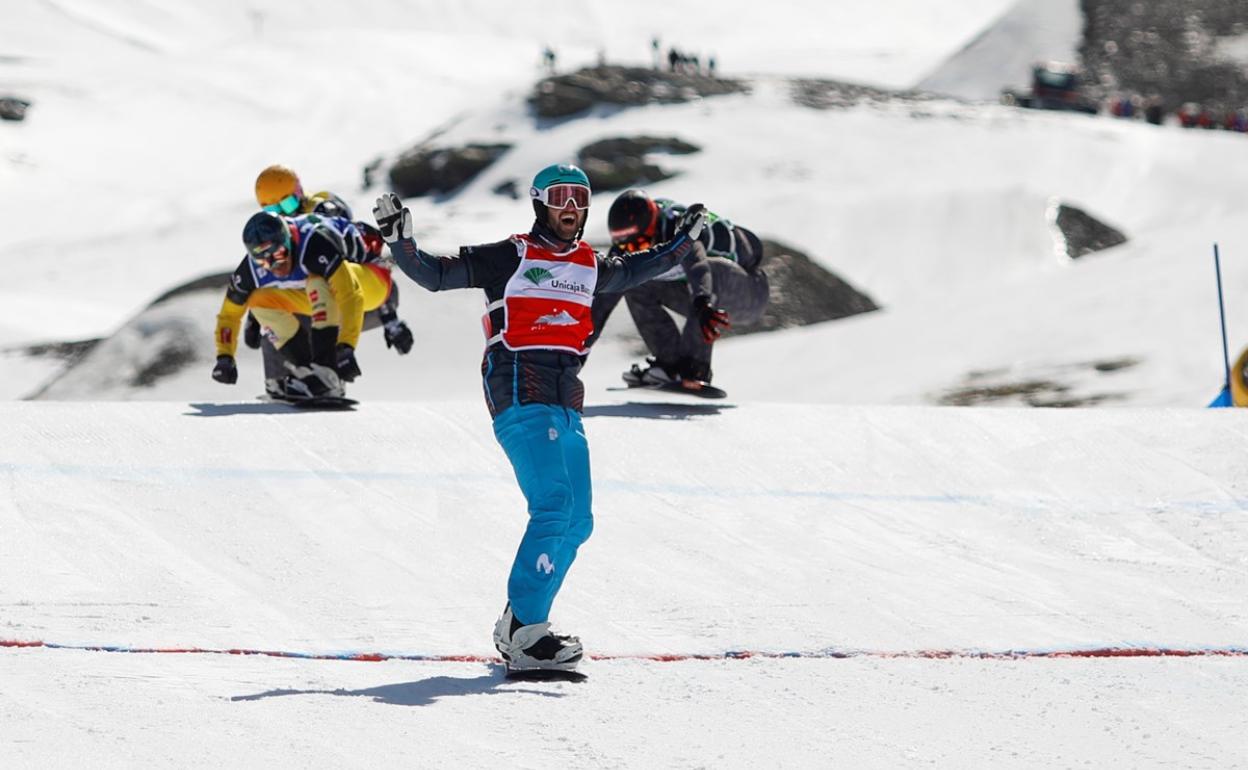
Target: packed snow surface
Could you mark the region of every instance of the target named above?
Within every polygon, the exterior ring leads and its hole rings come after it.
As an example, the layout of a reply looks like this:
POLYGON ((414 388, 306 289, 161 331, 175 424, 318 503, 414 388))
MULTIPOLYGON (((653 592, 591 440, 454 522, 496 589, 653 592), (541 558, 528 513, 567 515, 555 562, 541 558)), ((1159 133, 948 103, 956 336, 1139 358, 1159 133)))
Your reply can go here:
MULTIPOLYGON (((1225 170, 1248 163, 1244 138, 942 99, 876 98, 845 109, 816 110, 795 101, 793 78, 830 79, 988 99, 1033 51, 1074 49, 1071 4, 1012 0, 743 3, 549 1, 545 3, 309 0, 294 12, 254 0, 225 4, 17 0, 1 10, 0 89, 33 101, 25 122, 0 122, 0 265, 0 373, 0 766, 841 767, 1248 767, 1248 496, 1243 473, 1248 420, 1235 410, 1201 411, 1223 380, 1210 243, 1221 242, 1231 346, 1248 330, 1241 184, 1225 170), (492 192, 603 137, 677 135, 702 152, 655 160, 679 174, 650 191, 709 207, 804 252, 872 296, 885 309, 849 320, 721 341, 713 366, 728 399, 706 403, 620 389, 619 373, 642 353, 622 307, 584 369, 597 524, 554 609, 554 625, 585 640, 587 683, 505 683, 489 639, 527 514, 480 397, 479 293, 427 294, 401 276, 402 314, 417 335, 413 355, 397 357, 374 330, 362 336, 356 412, 306 413, 260 401, 259 356, 243 348, 234 389, 208 380, 218 290, 148 304, 175 284, 234 268, 257 170, 276 161, 296 167, 310 186, 339 191, 366 217, 390 160, 418 142, 508 141, 514 148, 470 185, 443 200, 410 200, 421 246, 443 254, 527 228, 530 205, 492 192), (550 45, 562 72, 597 60, 646 65, 655 37, 751 83, 748 94, 536 123, 523 104, 550 45), (1073 262, 1060 253, 1049 215, 1059 201, 1080 206, 1129 235, 1128 244, 1073 262), (1054 397, 1122 408, 1057 410, 932 408, 949 393, 1051 386, 1054 397), (16 352, 22 345, 107 338, 64 377, 55 359, 16 352), (140 385, 166 341, 197 340, 184 370, 140 385), (361 169, 380 158, 380 179, 365 188, 361 169)), ((596 197, 587 234, 601 244, 609 193, 596 197)))
POLYGON ((524 505, 481 403, 367 403, 352 413, 313 414, 264 403, 16 404, 0 407, 9 438, 0 450, 0 601, 4 639, 70 645, 0 650, 3 765, 124 764, 480 765, 717 766, 1099 765, 1229 767, 1244 758, 1248 742, 1239 726, 1248 685, 1248 494, 1241 468, 1248 417, 1191 410, 972 410, 680 402, 640 397, 586 408, 595 473, 595 528, 556 605, 553 622, 585 640, 589 683, 505 684, 492 657, 490 631, 505 599, 506 574, 525 521, 524 505), (98 647, 398 656, 387 662, 90 651, 98 647), (1046 658, 1045 653, 1114 650, 1201 652, 1196 657, 1046 658))

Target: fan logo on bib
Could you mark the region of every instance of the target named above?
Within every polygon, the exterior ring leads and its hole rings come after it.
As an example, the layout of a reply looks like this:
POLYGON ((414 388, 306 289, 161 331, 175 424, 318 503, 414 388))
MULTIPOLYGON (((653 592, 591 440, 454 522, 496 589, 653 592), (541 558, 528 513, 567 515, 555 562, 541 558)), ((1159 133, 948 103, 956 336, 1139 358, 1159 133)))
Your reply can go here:
POLYGON ((536 286, 540 286, 543 281, 549 280, 553 277, 550 271, 539 267, 535 267, 528 270, 523 273, 524 277, 536 286))

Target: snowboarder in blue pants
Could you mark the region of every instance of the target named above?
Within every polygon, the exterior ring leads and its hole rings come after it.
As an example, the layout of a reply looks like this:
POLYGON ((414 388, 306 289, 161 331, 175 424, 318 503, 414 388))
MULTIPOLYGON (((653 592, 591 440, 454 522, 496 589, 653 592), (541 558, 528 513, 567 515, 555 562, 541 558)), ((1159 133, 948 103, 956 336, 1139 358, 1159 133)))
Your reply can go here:
POLYGON ((580 547, 589 537, 593 529, 589 451, 579 412, 564 407, 542 404, 512 406, 494 420, 494 433, 514 468, 517 480, 529 506, 529 522, 510 574, 508 589, 513 616, 541 620, 547 618, 556 595, 580 547))
POLYGON ((591 198, 588 176, 574 165, 551 165, 537 173, 529 192, 536 218, 529 231, 495 243, 461 248, 457 257, 434 256, 419 249, 414 239, 410 212, 393 192, 382 195, 373 211, 380 230, 400 268, 419 285, 431 291, 480 287, 487 297, 483 386, 496 437, 513 465, 530 517, 508 579, 508 601, 494 629, 494 643, 511 670, 546 669, 573 670, 584 655, 580 639, 551 632, 549 612, 579 549, 592 532, 590 456, 581 417, 585 389, 578 375, 588 351, 586 343, 593 333, 592 306, 595 293, 626 291, 672 268, 691 255, 706 218, 701 204, 690 205, 670 239, 649 249, 608 257, 597 254, 582 238, 591 198))

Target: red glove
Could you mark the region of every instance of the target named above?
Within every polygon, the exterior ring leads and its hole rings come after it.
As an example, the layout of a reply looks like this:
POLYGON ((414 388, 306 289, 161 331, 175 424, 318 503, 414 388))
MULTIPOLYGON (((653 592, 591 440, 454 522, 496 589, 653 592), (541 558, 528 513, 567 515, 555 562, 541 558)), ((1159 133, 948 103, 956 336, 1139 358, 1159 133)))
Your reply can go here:
POLYGON ((721 336, 723 330, 732 327, 727 312, 721 309, 711 307, 710 296, 699 296, 694 299, 693 308, 699 323, 704 341, 712 343, 721 336))

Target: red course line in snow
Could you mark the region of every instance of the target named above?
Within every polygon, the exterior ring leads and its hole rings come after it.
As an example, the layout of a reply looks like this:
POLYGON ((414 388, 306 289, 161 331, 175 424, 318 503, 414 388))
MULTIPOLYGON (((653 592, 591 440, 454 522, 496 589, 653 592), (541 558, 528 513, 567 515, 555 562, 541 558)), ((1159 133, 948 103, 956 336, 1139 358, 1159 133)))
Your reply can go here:
MULTIPOLYGON (((897 659, 964 659, 997 660, 1095 658, 1226 657, 1248 657, 1248 647, 1188 648, 1142 647, 1104 647, 1060 650, 1015 650, 993 651, 939 649, 902 651, 829 649, 803 652, 778 652, 738 650, 719 653, 599 654, 588 656, 593 661, 633 660, 662 663, 760 658, 767 659, 835 659, 858 658, 897 659)), ((0 639, 0 648, 37 648, 145 654, 187 654, 255 656, 315 660, 336 660, 370 662, 395 661, 440 662, 502 663, 498 657, 477 655, 452 655, 357 652, 318 653, 237 648, 215 649, 193 647, 181 648, 146 648, 117 645, 76 645, 37 641, 0 639)))

